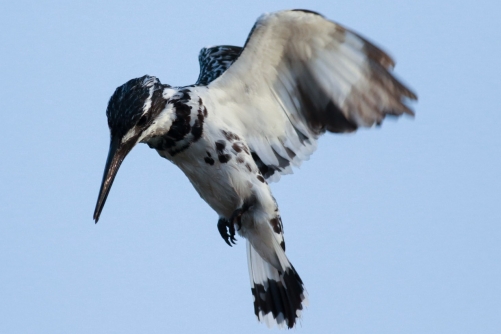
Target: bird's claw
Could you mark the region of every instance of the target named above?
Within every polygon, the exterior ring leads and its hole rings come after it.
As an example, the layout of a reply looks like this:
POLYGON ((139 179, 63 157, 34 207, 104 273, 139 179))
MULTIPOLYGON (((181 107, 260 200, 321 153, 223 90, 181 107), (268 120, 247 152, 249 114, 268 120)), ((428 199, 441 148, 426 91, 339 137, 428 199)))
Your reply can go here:
POLYGON ((242 221, 241 221, 243 213, 248 209, 245 208, 239 208, 234 211, 230 219, 231 224, 233 227, 234 229, 234 225, 237 224, 238 226, 238 230, 240 230, 242 226, 242 221))
POLYGON ((242 207, 235 210, 232 214, 229 220, 224 218, 220 218, 218 222, 218 230, 221 236, 226 243, 230 246, 232 246, 232 244, 236 244, 235 233, 235 225, 237 225, 240 231, 242 227, 242 215, 250 209, 255 202, 255 197, 252 197, 248 200, 244 201, 242 207))
POLYGON ((224 241, 232 248, 232 244, 236 244, 235 233, 235 228, 233 223, 232 223, 228 220, 224 218, 220 218, 217 225, 218 229, 219 232, 224 241))

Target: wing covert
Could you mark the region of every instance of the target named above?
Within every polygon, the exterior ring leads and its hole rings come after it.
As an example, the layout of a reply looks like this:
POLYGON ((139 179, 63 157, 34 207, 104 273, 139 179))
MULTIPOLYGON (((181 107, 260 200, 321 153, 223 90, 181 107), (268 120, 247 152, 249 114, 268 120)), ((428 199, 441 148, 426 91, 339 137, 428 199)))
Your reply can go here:
POLYGON ((206 48, 202 48, 199 54, 200 73, 196 85, 207 85, 218 77, 227 70, 238 57, 243 49, 237 46, 222 45, 220 46, 215 46, 206 48))
POLYGON ((352 132, 361 127, 379 125, 387 115, 413 114, 407 102, 417 99, 416 95, 396 79, 391 73, 394 63, 390 56, 361 36, 315 13, 307 11, 282 11, 261 16, 254 26, 240 55, 223 74, 209 85, 220 104, 228 109, 226 118, 242 131, 257 163, 266 178, 272 181, 278 179, 280 174, 291 173, 290 165, 298 166, 316 149, 316 139, 327 131, 337 133, 352 132))

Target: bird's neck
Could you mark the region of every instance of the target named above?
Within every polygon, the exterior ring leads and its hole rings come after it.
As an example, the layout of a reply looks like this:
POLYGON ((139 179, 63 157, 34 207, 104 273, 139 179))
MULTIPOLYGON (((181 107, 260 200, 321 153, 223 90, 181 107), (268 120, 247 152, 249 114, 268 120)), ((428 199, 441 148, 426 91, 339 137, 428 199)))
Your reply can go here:
POLYGON ((155 120, 151 127, 152 134, 145 141, 150 147, 162 152, 168 153, 168 155, 173 156, 189 148, 191 144, 199 140, 203 132, 204 120, 207 115, 207 111, 200 98, 190 87, 182 87, 180 88, 165 88, 161 98, 165 100, 165 107, 155 120))

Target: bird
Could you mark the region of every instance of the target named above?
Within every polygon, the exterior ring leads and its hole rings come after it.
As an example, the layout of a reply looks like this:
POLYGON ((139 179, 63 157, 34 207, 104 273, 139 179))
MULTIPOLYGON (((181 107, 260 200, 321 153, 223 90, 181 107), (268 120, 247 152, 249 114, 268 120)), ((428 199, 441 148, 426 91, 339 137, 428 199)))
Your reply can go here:
POLYGON ((245 239, 254 310, 257 319, 271 327, 292 328, 300 321, 303 311, 308 305, 308 294, 301 278, 286 255, 283 224, 278 206, 268 183, 278 181, 282 175, 289 174, 315 151, 318 138, 325 133, 351 133, 359 128, 379 126, 386 116, 415 115, 411 105, 418 97, 392 74, 396 63, 386 52, 359 34, 313 11, 301 9, 294 9, 262 14, 256 21, 243 46, 222 45, 202 48, 199 54, 200 73, 195 85, 173 86, 163 83, 155 76, 146 75, 130 80, 116 89, 110 99, 106 111, 110 136, 109 151, 93 217, 97 223, 120 165, 137 143, 144 143, 182 170, 200 196, 218 215, 217 228, 224 241, 231 246, 235 244, 237 234, 245 239))

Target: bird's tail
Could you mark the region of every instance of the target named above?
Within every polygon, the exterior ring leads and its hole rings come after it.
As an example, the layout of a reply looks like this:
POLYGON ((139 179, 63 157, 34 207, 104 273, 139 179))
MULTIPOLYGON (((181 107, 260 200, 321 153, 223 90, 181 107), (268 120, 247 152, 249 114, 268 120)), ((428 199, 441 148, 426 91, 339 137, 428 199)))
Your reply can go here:
POLYGON ((254 248, 248 240, 247 243, 247 250, 249 270, 251 285, 251 290, 254 297, 254 310, 259 321, 266 323, 268 327, 278 326, 292 328, 301 316, 301 312, 308 303, 306 290, 301 279, 292 265, 288 260, 282 248, 276 242, 275 250, 280 261, 280 271, 263 259, 254 248))

